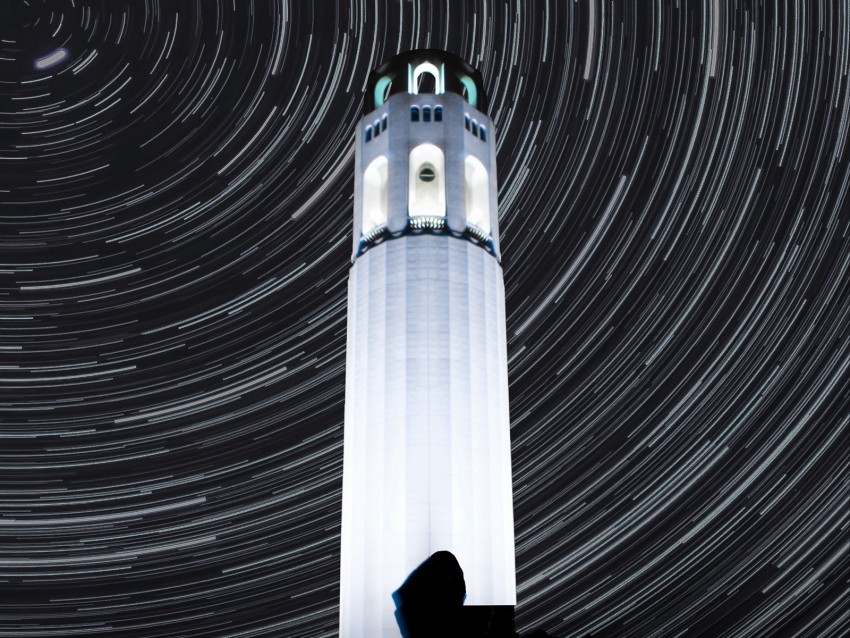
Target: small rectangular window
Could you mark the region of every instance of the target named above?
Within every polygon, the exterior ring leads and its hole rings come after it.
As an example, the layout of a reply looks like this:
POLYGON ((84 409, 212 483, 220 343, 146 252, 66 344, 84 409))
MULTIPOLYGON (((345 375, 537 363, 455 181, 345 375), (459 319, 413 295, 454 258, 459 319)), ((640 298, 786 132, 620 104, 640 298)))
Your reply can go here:
POLYGON ((422 112, 423 110, 423 122, 430 122, 431 120, 431 110, 430 106, 424 106, 422 112))
POLYGON ((478 125, 477 121, 473 119, 472 122, 472 127, 471 129, 473 134, 477 136, 478 134, 478 125))
POLYGON ((411 106, 411 121, 414 122, 418 122, 420 118, 419 115, 419 107, 417 106, 411 106))
POLYGON ((437 122, 441 122, 443 118, 443 110, 442 106, 436 106, 434 109, 434 121, 437 122))
POLYGON ((381 131, 386 130, 387 126, 388 117, 386 114, 382 116, 381 123, 381 131))
POLYGON ((487 140, 486 133, 486 129, 484 126, 480 126, 479 131, 479 136, 482 141, 486 142, 487 140))
POLYGON ((380 125, 380 120, 375 120, 373 125, 374 131, 374 136, 376 137, 380 134, 381 130, 380 125))
POLYGON ((464 115, 465 126, 466 130, 470 130, 470 118, 468 115, 464 115))
POLYGON ((367 142, 371 141, 372 137, 372 127, 368 125, 365 129, 365 141, 367 142))

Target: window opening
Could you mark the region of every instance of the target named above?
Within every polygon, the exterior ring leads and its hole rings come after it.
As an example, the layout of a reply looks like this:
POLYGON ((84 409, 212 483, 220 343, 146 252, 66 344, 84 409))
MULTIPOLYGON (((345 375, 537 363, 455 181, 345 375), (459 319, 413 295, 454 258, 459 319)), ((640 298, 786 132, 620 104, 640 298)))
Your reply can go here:
POLYGON ((477 89, 473 80, 469 77, 465 75, 462 75, 458 78, 463 86, 462 95, 471 106, 477 108, 477 89))
POLYGON ((371 141, 372 137, 372 127, 368 125, 365 129, 365 141, 367 142, 371 141))
POLYGON ((408 67, 408 92, 413 94, 426 93, 443 93, 445 89, 441 69, 429 62, 422 62, 414 68, 410 64, 408 67))
POLYGON ((384 76, 377 81, 374 90, 373 99, 376 107, 381 106, 388 99, 391 90, 392 80, 389 76, 384 76))
POLYGON ((426 143, 418 146, 411 150, 409 157, 409 200, 408 205, 410 217, 435 217, 444 218, 446 214, 445 189, 444 177, 445 173, 445 161, 443 151, 435 145, 426 143))
POLYGON ((481 161, 472 156, 467 156, 465 160, 465 187, 466 215, 467 223, 477 227, 486 233, 490 234, 489 180, 487 171, 481 161))
POLYGON ((417 93, 420 94, 425 93, 432 94, 437 92, 437 79, 435 75, 427 71, 426 71, 419 74, 418 80, 417 93))
POLYGON ((365 235, 377 228, 387 223, 388 205, 388 159, 382 155, 370 162, 363 175, 362 226, 361 232, 365 235))
POLYGON ((423 122, 430 122, 431 120, 431 110, 430 106, 424 106, 422 112, 423 118, 423 122))
POLYGON ((479 136, 482 141, 486 142, 487 140, 486 129, 484 126, 480 126, 479 129, 479 136))
POLYGON ((419 120, 419 115, 420 111, 418 106, 411 106, 411 121, 416 122, 420 121, 419 120))
POLYGON ((419 175, 419 179, 425 182, 429 182, 433 181, 436 177, 436 173, 433 166, 429 164, 424 164, 420 170, 419 175))
POLYGON ((386 130, 387 126, 388 117, 386 114, 382 116, 381 123, 381 131, 386 130))
POLYGON ((443 110, 442 106, 436 106, 434 109, 434 121, 437 122, 442 122, 443 110))

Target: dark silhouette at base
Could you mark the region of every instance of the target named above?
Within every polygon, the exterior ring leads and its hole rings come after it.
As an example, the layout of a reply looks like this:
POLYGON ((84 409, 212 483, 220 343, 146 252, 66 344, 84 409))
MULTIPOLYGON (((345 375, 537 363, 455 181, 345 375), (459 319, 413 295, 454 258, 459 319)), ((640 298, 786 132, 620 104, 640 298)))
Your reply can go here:
POLYGON ((522 637, 515 631, 513 606, 464 606, 466 588, 462 570, 454 555, 447 551, 438 551, 416 568, 393 595, 396 607, 395 614, 402 636, 408 638, 555 638, 540 629, 522 637))

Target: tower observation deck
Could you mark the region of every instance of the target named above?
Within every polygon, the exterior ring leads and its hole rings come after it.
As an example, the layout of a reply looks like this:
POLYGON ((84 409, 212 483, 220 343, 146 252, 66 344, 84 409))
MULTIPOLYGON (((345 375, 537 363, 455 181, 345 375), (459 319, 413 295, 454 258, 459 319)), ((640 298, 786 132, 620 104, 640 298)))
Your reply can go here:
POLYGON ((400 637, 393 594, 413 570, 437 550, 452 551, 464 571, 468 605, 515 605, 516 597, 504 293, 499 246, 494 125, 486 113, 487 99, 480 73, 458 57, 438 50, 415 50, 397 56, 371 73, 364 102, 364 114, 356 130, 354 230, 348 298, 340 595, 340 635, 344 638, 400 637))

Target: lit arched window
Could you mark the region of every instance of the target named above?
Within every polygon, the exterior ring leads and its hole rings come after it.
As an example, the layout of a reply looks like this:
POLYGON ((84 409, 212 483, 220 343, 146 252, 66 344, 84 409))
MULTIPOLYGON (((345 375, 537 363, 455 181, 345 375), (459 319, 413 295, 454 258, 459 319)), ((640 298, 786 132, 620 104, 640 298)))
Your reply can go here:
POLYGON ((367 234, 374 229, 387 223, 388 209, 388 159, 383 155, 374 159, 365 170, 363 176, 362 227, 362 234, 367 234))
POLYGON ((422 144, 411 150, 409 158, 409 216, 414 217, 420 216, 445 217, 446 212, 444 175, 445 171, 444 155, 441 149, 432 144, 422 144))
POLYGON ((485 233, 490 234, 489 180, 487 171, 481 161, 472 156, 467 156, 465 160, 465 195, 467 223, 476 226, 485 233))
POLYGON ((477 90, 475 83, 471 78, 465 75, 461 75, 458 77, 463 87, 463 95, 464 97, 470 105, 476 108, 478 107, 477 90))
POLYGON ((445 89, 442 74, 439 68, 430 62, 423 62, 410 70, 408 93, 417 94, 420 92, 420 85, 423 80, 422 75, 425 74, 432 76, 432 81, 425 83, 435 90, 432 91, 428 90, 422 92, 444 93, 445 89))
POLYGON ((388 98, 390 94, 392 83, 392 78, 388 76, 384 76, 377 81, 374 89, 373 98, 376 108, 382 105, 388 98))

